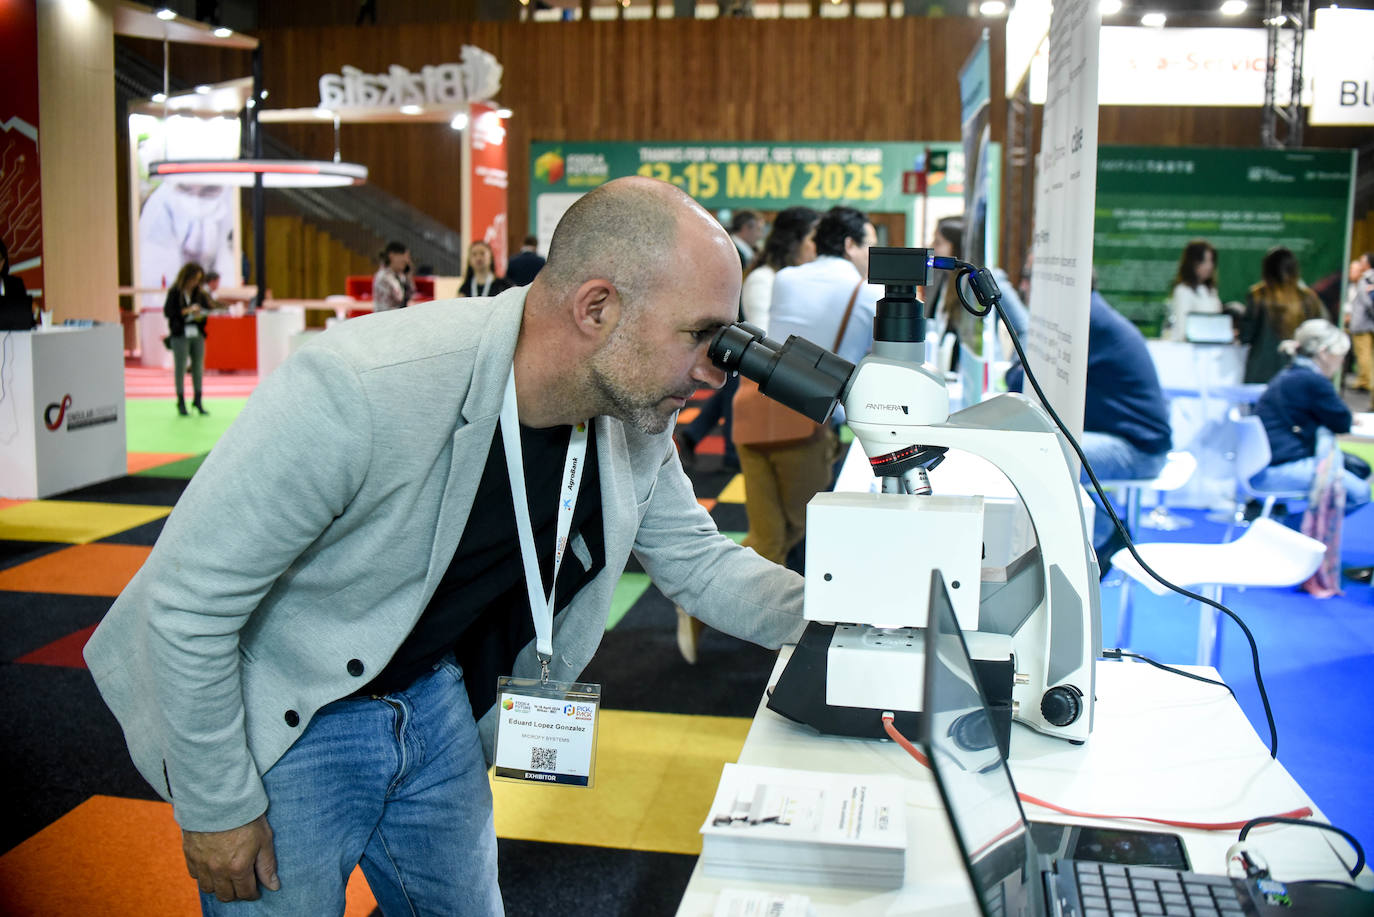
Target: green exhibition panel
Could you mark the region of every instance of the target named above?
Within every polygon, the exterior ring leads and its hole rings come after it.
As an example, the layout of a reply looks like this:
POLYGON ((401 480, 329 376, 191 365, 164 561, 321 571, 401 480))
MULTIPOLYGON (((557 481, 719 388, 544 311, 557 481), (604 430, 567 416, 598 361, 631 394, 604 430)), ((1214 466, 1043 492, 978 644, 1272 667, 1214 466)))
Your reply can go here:
POLYGON ((1094 255, 1098 286, 1106 299, 1150 334, 1160 330, 1181 252, 1191 239, 1206 239, 1218 249, 1218 291, 1223 302, 1244 301, 1248 287, 1259 280, 1261 258, 1270 247, 1281 244, 1293 250, 1301 263, 1303 279, 1311 286, 1332 279, 1341 284, 1347 263, 1355 158, 1353 150, 1289 150, 1124 146, 1102 146, 1098 155, 1094 255))

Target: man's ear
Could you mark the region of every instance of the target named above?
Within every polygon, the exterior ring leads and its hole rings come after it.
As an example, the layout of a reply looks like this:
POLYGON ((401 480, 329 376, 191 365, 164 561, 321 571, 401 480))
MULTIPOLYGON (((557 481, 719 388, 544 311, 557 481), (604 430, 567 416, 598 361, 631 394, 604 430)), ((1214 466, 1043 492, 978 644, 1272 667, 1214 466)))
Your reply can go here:
POLYGON ((594 278, 583 282, 578 288, 572 301, 572 319, 581 333, 590 338, 604 340, 621 320, 623 305, 618 291, 612 282, 604 278, 594 278))

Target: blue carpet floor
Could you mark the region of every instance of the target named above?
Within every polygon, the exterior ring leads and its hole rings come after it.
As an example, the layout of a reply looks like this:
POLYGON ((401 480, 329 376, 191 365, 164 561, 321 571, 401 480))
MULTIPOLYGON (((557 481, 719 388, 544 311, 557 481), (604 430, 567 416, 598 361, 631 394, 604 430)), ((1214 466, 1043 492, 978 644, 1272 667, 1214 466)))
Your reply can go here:
MULTIPOLYGON (((1368 848, 1374 848, 1374 791, 1370 790, 1374 768, 1374 742, 1370 728, 1374 695, 1374 588, 1346 580, 1343 595, 1321 600, 1297 589, 1228 589, 1221 600, 1251 628, 1259 649, 1262 674, 1277 725, 1279 760, 1334 824, 1352 832, 1368 848)), ((1176 595, 1155 596, 1138 585, 1132 587, 1133 613, 1129 649, 1165 663, 1195 663, 1199 605, 1176 595)), ((1220 669, 1260 737, 1267 742, 1269 733, 1254 675, 1248 644, 1237 626, 1227 619, 1222 630, 1220 669)), ((1345 519, 1343 566, 1374 564, 1374 509, 1369 504, 1345 519)), ((1221 542, 1226 526, 1206 519, 1203 511, 1170 510, 1194 522, 1194 526, 1173 532, 1140 529, 1139 541, 1221 542)), ((1104 647, 1115 639, 1121 585, 1117 574, 1109 574, 1102 590, 1104 647)))

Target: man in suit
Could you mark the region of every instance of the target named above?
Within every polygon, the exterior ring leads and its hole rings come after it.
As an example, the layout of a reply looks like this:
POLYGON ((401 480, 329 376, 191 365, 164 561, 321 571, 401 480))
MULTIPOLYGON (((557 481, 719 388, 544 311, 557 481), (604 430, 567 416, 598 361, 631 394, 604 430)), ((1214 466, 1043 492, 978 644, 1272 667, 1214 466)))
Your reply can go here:
POLYGON ((747 272, 757 257, 758 247, 764 238, 766 227, 759 214, 754 211, 745 209, 736 212, 731 219, 730 228, 730 235, 739 254, 742 270, 747 272))
POLYGON ((532 282, 534 278, 545 264, 545 259, 537 252, 538 238, 533 235, 527 235, 524 239, 520 252, 509 260, 507 267, 506 279, 512 286, 525 286, 532 282))
POLYGON ((773 647, 798 635, 801 625, 801 580, 723 537, 696 502, 668 432, 694 388, 725 381, 705 353, 716 330, 735 319, 741 278, 732 242, 710 215, 670 184, 631 177, 608 183, 574 203, 554 233, 546 266, 532 284, 486 300, 426 304, 343 323, 268 376, 187 488, 149 559, 108 613, 84 651, 90 670, 121 725, 137 768, 173 807, 205 914, 242 914, 343 914, 346 879, 359 862, 384 913, 500 914, 488 762, 492 759, 497 677, 507 675, 575 681, 600 641, 614 588, 632 551, 666 596, 721 630, 773 647), (551 648, 531 638, 551 614, 551 648), (579 485, 568 498, 563 486, 574 466, 579 485), (584 436, 583 461, 570 465, 584 436))

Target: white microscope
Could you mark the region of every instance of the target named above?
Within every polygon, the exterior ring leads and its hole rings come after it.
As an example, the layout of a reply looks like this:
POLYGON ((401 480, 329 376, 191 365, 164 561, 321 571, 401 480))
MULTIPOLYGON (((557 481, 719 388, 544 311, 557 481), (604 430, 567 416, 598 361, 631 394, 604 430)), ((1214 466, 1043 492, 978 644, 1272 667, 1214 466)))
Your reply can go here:
POLYGON ((999 743, 1007 751, 1012 717, 1043 733, 1081 744, 1091 732, 1095 661, 1101 649, 1098 571, 1080 504, 1080 490, 1069 445, 1042 407, 1017 393, 998 396, 951 415, 945 381, 922 366, 925 349, 925 308, 915 295, 934 268, 961 267, 982 305, 989 310, 1001 295, 989 274, 920 249, 872 247, 869 282, 885 284, 885 296, 877 303, 873 352, 856 366, 796 335, 780 345, 744 322, 724 328, 711 343, 710 356, 718 367, 753 379, 764 394, 822 424, 839 404, 882 484, 880 493, 821 493, 808 504, 805 597, 806 631, 769 699, 771 709, 828 734, 883 738, 881 711, 894 711, 898 730, 915 735, 922 705, 923 640, 931 570, 941 571, 990 704, 999 743), (985 562, 983 497, 932 494, 927 474, 952 447, 983 457, 1003 472, 1016 490, 1035 535, 1030 547, 1014 557, 985 562))

